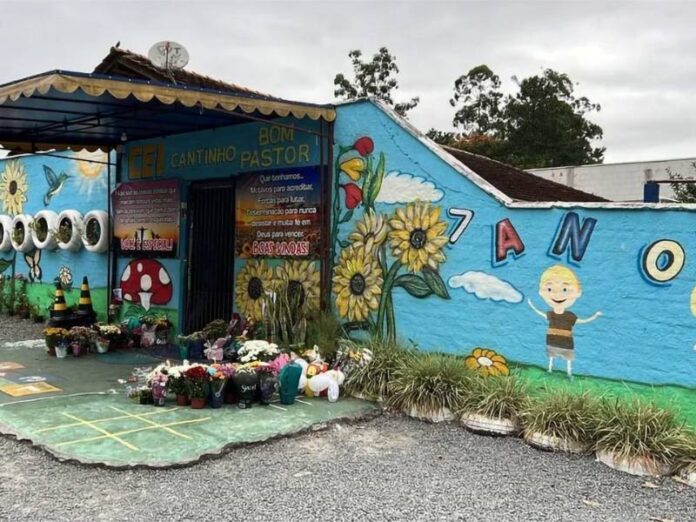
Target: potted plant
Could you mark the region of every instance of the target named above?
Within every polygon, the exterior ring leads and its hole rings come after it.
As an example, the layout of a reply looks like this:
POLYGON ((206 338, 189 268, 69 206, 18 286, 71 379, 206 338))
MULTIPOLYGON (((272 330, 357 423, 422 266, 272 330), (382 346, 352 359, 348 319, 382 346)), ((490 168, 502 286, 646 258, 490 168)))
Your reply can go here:
POLYGON ((245 409, 251 408, 252 404, 257 392, 258 380, 258 375, 253 365, 244 365, 239 367, 238 367, 234 375, 233 380, 238 401, 238 408, 245 409))
POLYGON ((588 451, 594 441, 594 434, 593 425, 598 406, 597 401, 587 392, 579 394, 555 391, 531 401, 520 416, 524 429, 524 438, 527 443, 536 448, 548 451, 558 451, 572 453, 583 453, 588 451))
POLYGON ((238 358, 241 363, 249 363, 258 361, 263 362, 267 362, 273 360, 279 353, 278 347, 276 344, 270 343, 264 340, 250 340, 244 342, 238 352, 238 358))
POLYGON ((96 339, 95 331, 87 327, 77 326, 70 329, 69 333, 71 350, 74 357, 78 357, 91 348, 96 339))
POLYGON ((277 389, 278 381, 277 375, 274 372, 274 368, 268 364, 262 364, 256 367, 256 371, 258 375, 258 389, 259 401, 261 405, 269 405, 273 395, 277 389))
POLYGON ((528 405, 528 396, 525 386, 516 378, 512 376, 493 376, 473 375, 469 380, 467 393, 465 394, 458 412, 463 425, 472 432, 491 435, 511 435, 516 433, 520 430, 519 415, 528 405))
POLYGON ((210 366, 211 373, 210 382, 210 402, 211 408, 221 408, 224 401, 224 395, 229 373, 226 369, 222 370, 225 365, 215 363, 210 366))
POLYGON ((111 324, 101 325, 99 324, 95 326, 97 335, 95 342, 98 353, 102 354, 108 352, 111 346, 112 342, 115 343, 122 337, 122 331, 119 326, 111 324))
POLYGON ((208 395, 210 376, 205 366, 199 365, 194 365, 186 369, 184 373, 188 389, 188 394, 191 401, 191 407, 194 409, 201 409, 205 407, 206 399, 208 395))
POLYGON ((148 405, 154 403, 151 389, 147 386, 143 385, 138 388, 138 393, 139 403, 142 405, 148 405))
POLYGON ((183 365, 171 366, 168 371, 169 377, 167 383, 169 390, 176 396, 176 404, 179 406, 185 406, 190 405, 190 400, 188 394, 188 390, 186 378, 184 373, 187 367, 183 365))
POLYGON ((165 405, 167 388, 168 374, 166 369, 162 369, 153 375, 150 380, 150 387, 154 405, 161 407, 165 405))
POLYGON ((63 328, 49 327, 43 330, 44 336, 47 348, 48 354, 52 356, 56 356, 63 359, 67 354, 69 338, 69 331, 63 328))
POLYGON ((607 399, 601 402, 596 418, 594 451, 596 451, 597 460, 610 467, 630 474, 642 476, 661 476, 670 474, 677 463, 681 461, 685 455, 694 455, 694 441, 673 412, 657 405, 636 399, 626 402, 616 399, 607 399))
POLYGON ((412 417, 433 422, 437 422, 455 420, 454 412, 458 410, 466 392, 469 374, 463 360, 443 354, 424 354, 417 357, 409 358, 406 363, 396 372, 393 380, 389 385, 389 397, 386 402, 387 406, 404 411, 408 415, 412 417))

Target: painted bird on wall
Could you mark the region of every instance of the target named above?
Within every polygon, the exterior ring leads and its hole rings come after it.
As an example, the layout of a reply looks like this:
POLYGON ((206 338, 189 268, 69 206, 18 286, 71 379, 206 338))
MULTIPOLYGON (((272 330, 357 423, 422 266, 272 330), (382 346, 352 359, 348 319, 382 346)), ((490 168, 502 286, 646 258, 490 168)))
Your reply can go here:
POLYGON ((45 206, 48 206, 52 198, 60 192, 63 188, 67 179, 72 177, 62 172, 58 176, 48 165, 43 165, 46 181, 48 185, 48 189, 43 200, 45 206))

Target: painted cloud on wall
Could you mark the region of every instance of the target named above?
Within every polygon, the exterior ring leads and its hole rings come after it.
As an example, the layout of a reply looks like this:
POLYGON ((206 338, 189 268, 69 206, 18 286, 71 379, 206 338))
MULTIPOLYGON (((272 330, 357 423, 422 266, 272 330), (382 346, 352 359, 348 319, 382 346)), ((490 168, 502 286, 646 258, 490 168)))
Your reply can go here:
POLYGON ((517 304, 523 301, 523 295, 511 284, 487 273, 478 271, 469 271, 462 274, 453 276, 449 279, 448 283, 451 288, 463 288, 465 291, 474 295, 479 299, 484 300, 491 300, 496 302, 503 301, 513 304, 517 304))
POLYGON ((444 195, 443 191, 437 188, 434 183, 420 177, 398 171, 391 171, 385 176, 378 196, 374 202, 391 204, 408 203, 418 200, 425 201, 436 202, 442 199, 444 195))

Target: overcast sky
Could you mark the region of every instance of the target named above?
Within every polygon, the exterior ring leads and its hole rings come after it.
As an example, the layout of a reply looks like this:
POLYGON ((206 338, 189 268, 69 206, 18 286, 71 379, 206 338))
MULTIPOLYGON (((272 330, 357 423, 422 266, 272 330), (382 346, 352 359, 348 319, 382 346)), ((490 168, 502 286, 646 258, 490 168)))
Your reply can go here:
POLYGON ((498 73, 508 91, 514 87, 511 76, 526 77, 549 67, 567 73, 578 85, 577 92, 602 105, 602 111, 592 117, 604 128, 605 162, 646 160, 696 156, 696 2, 530 1, 442 2, 332 1, 297 2, 225 1, 59 1, 49 2, 0 0, 0 84, 54 68, 89 72, 119 39, 123 48, 146 54, 151 44, 164 39, 177 40, 189 49, 191 70, 289 99, 317 102, 333 102, 333 78, 337 72, 351 72, 347 52, 355 47, 370 55, 383 45, 396 55, 401 72, 397 99, 420 96, 421 102, 409 119, 423 131, 431 127, 450 130, 453 111, 448 102, 455 78, 482 62, 498 73))

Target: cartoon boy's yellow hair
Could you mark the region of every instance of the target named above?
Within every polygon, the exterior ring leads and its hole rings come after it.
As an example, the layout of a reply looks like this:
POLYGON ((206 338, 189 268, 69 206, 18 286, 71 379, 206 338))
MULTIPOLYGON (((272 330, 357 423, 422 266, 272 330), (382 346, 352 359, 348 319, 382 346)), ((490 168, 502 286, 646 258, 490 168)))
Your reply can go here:
POLYGON ((576 289, 581 290, 581 284, 575 273, 570 269, 562 265, 554 265, 544 271, 541 276, 539 285, 540 289, 551 279, 558 279, 575 287, 576 289))

